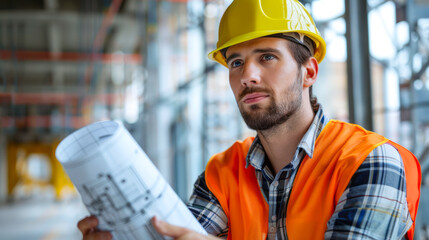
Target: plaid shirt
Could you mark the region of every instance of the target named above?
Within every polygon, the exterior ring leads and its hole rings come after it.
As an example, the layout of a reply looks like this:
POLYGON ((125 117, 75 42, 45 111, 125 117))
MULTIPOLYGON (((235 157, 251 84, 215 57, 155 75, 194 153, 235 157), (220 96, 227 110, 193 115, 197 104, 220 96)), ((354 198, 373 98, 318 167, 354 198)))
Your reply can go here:
MULTIPOLYGON (((412 224, 406 201, 406 187, 403 163, 399 154, 394 147, 389 144, 383 144, 375 149, 370 153, 356 172, 341 197, 332 216, 328 222, 325 234, 325 239, 402 239, 412 224)), ((329 120, 324 114, 320 106, 310 127, 299 144, 291 163, 274 175, 266 161, 266 156, 262 145, 257 135, 249 151, 246 159, 247 165, 254 166, 261 191, 269 206, 268 239, 287 239, 286 218, 286 210, 294 179, 300 164, 306 155, 312 158, 316 139, 329 120)), ((217 199, 206 186, 204 173, 199 176, 194 186, 194 191, 188 204, 190 210, 208 232, 219 237, 226 238, 228 231, 228 220, 217 199)))

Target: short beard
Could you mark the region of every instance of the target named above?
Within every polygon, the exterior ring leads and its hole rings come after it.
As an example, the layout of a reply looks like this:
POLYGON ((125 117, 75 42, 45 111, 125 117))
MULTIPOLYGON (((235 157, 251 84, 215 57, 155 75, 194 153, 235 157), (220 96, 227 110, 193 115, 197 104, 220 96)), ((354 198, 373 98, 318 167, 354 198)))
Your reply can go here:
MULTIPOLYGON (((302 101, 301 94, 302 96, 301 74, 300 68, 298 72, 297 77, 293 85, 289 87, 287 91, 282 94, 285 96, 285 100, 276 105, 275 99, 271 98, 269 106, 266 110, 261 109, 261 107, 257 104, 250 106, 250 110, 246 112, 241 108, 239 108, 242 116, 245 122, 250 129, 257 130, 267 130, 279 125, 285 122, 291 118, 298 110, 301 106, 302 101)), ((254 92, 256 90, 244 90, 248 93, 254 92)))

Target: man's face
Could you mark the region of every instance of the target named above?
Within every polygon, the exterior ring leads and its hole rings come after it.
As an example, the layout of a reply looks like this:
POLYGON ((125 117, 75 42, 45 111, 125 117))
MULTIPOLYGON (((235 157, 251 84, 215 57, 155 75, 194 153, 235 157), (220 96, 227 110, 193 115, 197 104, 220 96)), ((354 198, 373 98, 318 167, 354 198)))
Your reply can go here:
POLYGON ((228 63, 230 84, 242 115, 249 128, 256 130, 265 130, 285 122, 300 108, 302 101, 302 91, 303 91, 301 70, 292 56, 287 46, 288 42, 283 38, 259 38, 229 47, 226 53, 227 63, 228 63))

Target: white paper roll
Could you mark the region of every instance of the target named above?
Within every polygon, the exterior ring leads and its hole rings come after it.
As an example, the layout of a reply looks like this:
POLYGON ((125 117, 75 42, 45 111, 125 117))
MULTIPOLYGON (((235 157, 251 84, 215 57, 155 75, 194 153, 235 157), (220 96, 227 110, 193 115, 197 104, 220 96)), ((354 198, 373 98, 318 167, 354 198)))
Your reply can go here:
POLYGON ((56 156, 79 192, 84 203, 90 213, 98 217, 99 221, 99 229, 112 232, 114 239, 167 239, 157 233, 151 224, 150 220, 154 215, 172 224, 188 228, 203 234, 207 234, 198 222, 162 176, 121 122, 117 121, 104 121, 91 124, 76 131, 65 138, 56 149, 56 156))

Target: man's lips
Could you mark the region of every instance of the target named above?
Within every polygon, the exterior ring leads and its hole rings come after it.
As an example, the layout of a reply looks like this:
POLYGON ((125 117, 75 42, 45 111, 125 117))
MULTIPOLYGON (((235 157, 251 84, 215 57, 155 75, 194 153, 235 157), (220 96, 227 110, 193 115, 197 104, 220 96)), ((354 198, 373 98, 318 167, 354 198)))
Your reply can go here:
POLYGON ((270 95, 266 93, 249 93, 251 94, 246 94, 242 99, 243 102, 246 103, 250 104, 251 103, 255 103, 260 101, 268 97, 270 95))

